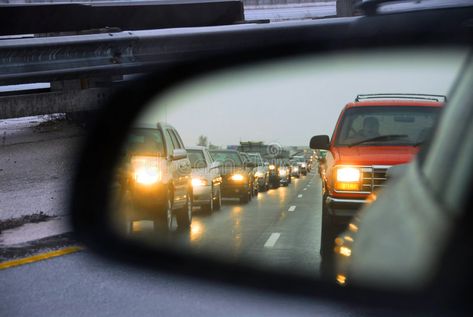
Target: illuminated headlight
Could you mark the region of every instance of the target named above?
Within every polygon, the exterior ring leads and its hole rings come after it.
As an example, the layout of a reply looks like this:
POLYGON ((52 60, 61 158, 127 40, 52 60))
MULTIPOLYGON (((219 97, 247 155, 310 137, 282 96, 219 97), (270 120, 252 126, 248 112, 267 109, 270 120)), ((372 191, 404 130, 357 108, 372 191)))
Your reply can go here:
POLYGON ((336 169, 336 176, 335 189, 338 190, 353 191, 357 191, 361 189, 362 181, 361 183, 362 173, 359 168, 351 167, 340 167, 336 169))
POLYGON ((260 171, 258 171, 255 173, 255 177, 264 177, 264 173, 260 171))
POLYGON ((151 185, 160 181, 161 179, 161 172, 158 167, 157 157, 135 156, 131 158, 132 174, 136 182, 145 185, 151 185))
POLYGON ((301 166, 301 167, 306 168, 307 166, 307 164, 306 163, 302 163, 301 166))
POLYGON ((269 170, 275 170, 275 165, 269 165, 269 170))
POLYGON ((279 171, 279 175, 282 176, 286 176, 287 175, 287 171, 284 169, 280 169, 279 171))
POLYGON ((233 181, 242 181, 244 180, 244 176, 240 174, 236 174, 232 175, 230 179, 233 181))
POLYGON ((300 171, 299 170, 299 167, 293 167, 293 171, 296 172, 300 171))
POLYGON ((193 178, 192 181, 192 185, 193 187, 206 186, 208 185, 208 181, 206 179, 200 178, 193 178))
POLYGON ((144 169, 144 168, 135 171, 135 178, 136 182, 142 184, 146 185, 150 185, 156 183, 160 180, 161 176, 159 172, 158 173, 157 168, 151 169, 152 168, 144 169))

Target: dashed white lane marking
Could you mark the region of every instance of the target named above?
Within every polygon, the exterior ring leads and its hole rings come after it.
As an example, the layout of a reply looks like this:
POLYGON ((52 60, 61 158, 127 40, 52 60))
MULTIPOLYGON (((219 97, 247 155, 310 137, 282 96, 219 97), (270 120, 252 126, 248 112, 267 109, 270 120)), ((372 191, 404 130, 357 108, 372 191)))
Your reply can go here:
POLYGON ((281 234, 279 233, 272 233, 264 245, 265 248, 270 248, 274 247, 274 246, 279 238, 281 234))
POLYGON ((305 191, 308 189, 306 188, 302 189, 305 191))
POLYGON ((298 198, 300 198, 304 195, 300 194, 299 193, 298 198))
POLYGON ((296 207, 297 206, 293 205, 289 207, 288 211, 292 212, 295 211, 296 207))

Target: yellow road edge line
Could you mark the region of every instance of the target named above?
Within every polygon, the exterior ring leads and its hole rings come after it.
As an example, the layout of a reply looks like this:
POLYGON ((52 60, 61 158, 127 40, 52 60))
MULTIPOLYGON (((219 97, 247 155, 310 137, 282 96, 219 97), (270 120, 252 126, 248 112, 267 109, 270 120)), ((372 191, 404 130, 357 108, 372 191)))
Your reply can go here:
POLYGON ((83 247, 76 246, 72 246, 57 250, 43 253, 28 257, 2 262, 0 264, 0 270, 2 270, 31 263, 46 260, 52 258, 61 256, 77 252, 83 250, 83 247))

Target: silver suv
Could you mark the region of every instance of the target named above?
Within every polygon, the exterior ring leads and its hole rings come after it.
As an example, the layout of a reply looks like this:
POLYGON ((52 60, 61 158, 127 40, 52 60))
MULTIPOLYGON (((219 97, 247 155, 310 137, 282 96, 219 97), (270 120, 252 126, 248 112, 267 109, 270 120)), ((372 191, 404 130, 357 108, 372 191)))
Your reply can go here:
POLYGON ((192 200, 191 167, 183 142, 176 130, 168 124, 158 123, 154 125, 142 125, 134 126, 130 132, 125 151, 125 157, 120 169, 121 197, 125 200, 127 207, 123 215, 129 230, 132 231, 133 220, 153 220, 155 231, 162 228, 166 231, 172 230, 174 217, 177 221, 178 228, 184 229, 189 228, 192 220, 192 200))

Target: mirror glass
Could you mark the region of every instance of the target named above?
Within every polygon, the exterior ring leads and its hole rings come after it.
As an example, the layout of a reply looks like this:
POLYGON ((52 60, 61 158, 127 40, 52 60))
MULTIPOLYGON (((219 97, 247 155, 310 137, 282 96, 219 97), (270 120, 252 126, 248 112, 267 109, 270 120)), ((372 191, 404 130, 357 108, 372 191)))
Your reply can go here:
MULTIPOLYGON (((378 191, 385 183, 386 166, 408 163, 431 134, 445 99, 459 74, 468 52, 464 49, 431 47, 350 52, 293 58, 215 72, 184 83, 164 94, 160 94, 148 105, 130 130, 116 174, 109 214, 111 224, 120 235, 154 247, 172 247, 176 250, 277 271, 314 277, 324 275, 323 264, 334 266, 333 255, 335 251, 349 257, 351 249, 337 249, 336 236, 354 225, 350 219, 362 204, 353 203, 341 206, 343 217, 327 219, 323 205, 328 203, 328 185, 345 201, 368 200, 373 193, 381 195, 388 190, 378 191), (309 149, 310 138, 319 135, 328 135, 331 139, 331 150, 309 149), (333 169, 341 161, 349 167, 333 169)), ((345 284, 345 276, 334 274, 339 284, 345 284)), ((425 270, 434 269, 436 261, 432 261, 425 270)))

